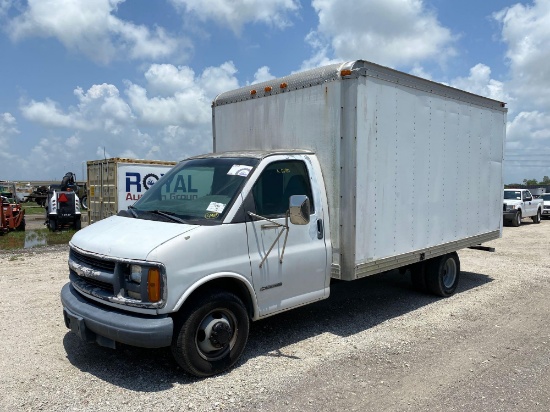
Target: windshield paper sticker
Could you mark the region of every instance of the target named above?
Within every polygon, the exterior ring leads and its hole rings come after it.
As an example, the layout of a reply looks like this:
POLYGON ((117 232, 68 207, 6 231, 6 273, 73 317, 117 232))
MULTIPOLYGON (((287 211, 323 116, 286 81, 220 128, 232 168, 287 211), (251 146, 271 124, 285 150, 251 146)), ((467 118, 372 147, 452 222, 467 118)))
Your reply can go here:
POLYGON ((235 175, 245 177, 247 177, 250 172, 252 168, 252 166, 240 165, 233 165, 229 171, 228 170, 227 175, 235 175))
POLYGON ((206 210, 210 212, 222 213, 225 207, 225 204, 215 202, 211 202, 207 208, 206 210))

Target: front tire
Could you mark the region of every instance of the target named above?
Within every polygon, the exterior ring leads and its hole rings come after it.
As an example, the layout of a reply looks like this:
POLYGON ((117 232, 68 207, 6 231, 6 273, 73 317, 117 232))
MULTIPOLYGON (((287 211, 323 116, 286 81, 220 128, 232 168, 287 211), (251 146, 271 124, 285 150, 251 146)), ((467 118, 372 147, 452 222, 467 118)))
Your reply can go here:
POLYGON ((460 262, 457 253, 455 252, 435 258, 429 260, 426 272, 426 283, 429 290, 434 294, 444 297, 448 297, 454 294, 458 285, 460 274, 460 262))
POLYGON ((15 230, 18 231, 25 231, 26 225, 25 218, 23 218, 20 223, 16 228, 15 230))
POLYGON ((48 222, 48 229, 53 232, 55 232, 56 231, 58 227, 56 219, 50 218, 48 222))
POLYGON ((522 215, 520 210, 518 210, 514 216, 512 222, 512 226, 515 227, 519 227, 521 224, 522 215))
POLYGON ((179 319, 176 319, 174 331, 174 339, 171 346, 172 353, 176 361, 187 373, 200 377, 207 377, 223 372, 235 364, 244 350, 248 338, 249 326, 249 318, 243 302, 235 294, 219 290, 209 294, 198 296, 190 302, 189 308, 181 313, 179 319))

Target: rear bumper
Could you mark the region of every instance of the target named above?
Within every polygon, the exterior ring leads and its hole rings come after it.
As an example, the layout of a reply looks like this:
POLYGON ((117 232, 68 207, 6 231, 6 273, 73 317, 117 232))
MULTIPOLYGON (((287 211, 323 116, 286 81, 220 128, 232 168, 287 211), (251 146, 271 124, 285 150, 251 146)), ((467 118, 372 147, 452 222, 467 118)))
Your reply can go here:
POLYGON ((68 214, 64 215, 60 214, 47 214, 47 220, 53 219, 60 223, 71 222, 81 220, 81 215, 80 213, 78 214, 68 214))
POLYGON ((169 346, 172 340, 173 328, 173 321, 171 317, 165 315, 159 316, 149 316, 116 310, 110 307, 98 304, 83 297, 68 283, 61 289, 61 298, 65 323, 67 327, 84 341, 97 343, 102 346, 115 347, 116 342, 144 348, 157 348, 169 346))

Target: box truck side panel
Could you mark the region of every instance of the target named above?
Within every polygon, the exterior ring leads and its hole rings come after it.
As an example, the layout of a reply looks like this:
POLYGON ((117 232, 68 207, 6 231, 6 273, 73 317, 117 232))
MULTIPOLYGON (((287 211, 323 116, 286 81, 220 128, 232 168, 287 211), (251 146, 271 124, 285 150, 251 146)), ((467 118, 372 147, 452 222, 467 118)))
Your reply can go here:
POLYGON ((356 277, 376 273, 496 238, 501 232, 501 222, 495 210, 496 198, 500 198, 502 158, 505 112, 464 101, 449 95, 445 96, 367 76, 359 78, 357 138, 357 223, 355 237, 356 277))

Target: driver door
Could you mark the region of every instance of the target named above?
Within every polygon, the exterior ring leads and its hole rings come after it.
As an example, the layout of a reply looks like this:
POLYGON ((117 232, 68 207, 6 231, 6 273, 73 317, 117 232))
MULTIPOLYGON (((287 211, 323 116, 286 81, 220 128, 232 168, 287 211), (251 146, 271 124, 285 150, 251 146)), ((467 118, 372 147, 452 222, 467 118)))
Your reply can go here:
POLYGON ((258 301, 261 316, 324 298, 325 286, 329 268, 323 226, 323 212, 320 200, 312 198, 310 172, 305 161, 293 160, 274 161, 265 167, 250 193, 254 200, 256 217, 249 219, 246 224, 253 282, 258 301), (310 223, 303 225, 294 225, 286 218, 289 204, 289 197, 297 194, 309 196, 311 208, 310 223))

